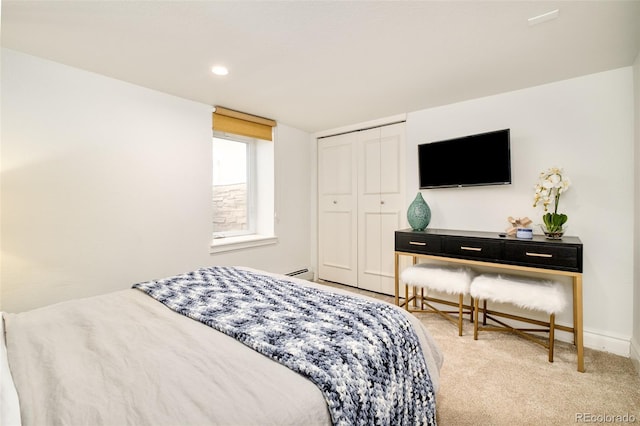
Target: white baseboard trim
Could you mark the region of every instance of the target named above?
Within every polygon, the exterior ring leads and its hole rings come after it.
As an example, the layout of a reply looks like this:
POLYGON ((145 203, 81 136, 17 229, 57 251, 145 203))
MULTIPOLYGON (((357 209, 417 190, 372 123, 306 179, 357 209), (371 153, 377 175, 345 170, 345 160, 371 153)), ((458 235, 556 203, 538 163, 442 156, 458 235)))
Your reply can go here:
POLYGON ((631 339, 630 346, 630 357, 638 373, 639 376, 640 374, 640 342, 637 342, 633 340, 635 339, 631 339))
MULTIPOLYGON (((613 337, 591 332, 583 331, 583 347, 610 353, 626 357, 630 357, 630 341, 627 339, 613 337)), ((569 343, 573 343, 573 334, 571 333, 557 330, 556 335, 557 340, 569 343)))
POLYGON ((631 344, 629 339, 625 339, 623 338, 610 336, 588 331, 583 331, 584 347, 607 352, 626 357, 630 357, 630 348, 631 344))

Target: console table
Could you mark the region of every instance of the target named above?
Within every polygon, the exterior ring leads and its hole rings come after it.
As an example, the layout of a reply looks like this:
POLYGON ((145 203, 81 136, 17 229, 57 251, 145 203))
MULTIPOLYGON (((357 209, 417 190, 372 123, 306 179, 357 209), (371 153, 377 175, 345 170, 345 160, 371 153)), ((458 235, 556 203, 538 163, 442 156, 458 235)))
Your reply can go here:
POLYGON ((557 325, 557 329, 573 333, 577 354, 577 370, 584 373, 583 322, 582 291, 583 247, 579 237, 564 237, 560 240, 549 240, 542 236, 534 235, 533 239, 519 239, 498 233, 433 229, 421 231, 406 229, 395 231, 395 304, 399 306, 399 259, 401 255, 412 257, 414 265, 418 258, 428 258, 442 261, 502 269, 558 275, 571 277, 573 284, 573 327, 557 325))

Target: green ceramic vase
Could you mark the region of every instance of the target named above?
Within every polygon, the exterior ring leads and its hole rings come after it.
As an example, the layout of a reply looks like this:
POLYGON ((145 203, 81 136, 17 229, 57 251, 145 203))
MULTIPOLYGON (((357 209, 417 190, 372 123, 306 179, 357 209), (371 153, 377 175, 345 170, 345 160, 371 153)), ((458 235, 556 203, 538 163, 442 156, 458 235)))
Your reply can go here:
POLYGON ((407 218, 409 223, 411 227, 414 231, 423 231, 428 225, 430 221, 431 217, 431 211, 428 205, 422 196, 421 192, 418 192, 414 200, 410 205, 407 212, 407 218))

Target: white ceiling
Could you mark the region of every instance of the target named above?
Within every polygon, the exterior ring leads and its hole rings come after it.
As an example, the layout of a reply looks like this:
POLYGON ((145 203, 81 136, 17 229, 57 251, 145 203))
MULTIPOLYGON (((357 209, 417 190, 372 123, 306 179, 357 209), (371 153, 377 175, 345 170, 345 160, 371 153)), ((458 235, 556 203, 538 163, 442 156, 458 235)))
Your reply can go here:
POLYGON ((223 106, 270 118, 309 132, 324 130, 630 65, 640 51, 640 1, 329 1, 6 1, 1 2, 1 40, 3 46, 206 104, 223 106), (530 27, 526 19, 558 8, 560 18, 530 27), (222 78, 209 72, 214 64, 226 64, 231 74, 222 78))

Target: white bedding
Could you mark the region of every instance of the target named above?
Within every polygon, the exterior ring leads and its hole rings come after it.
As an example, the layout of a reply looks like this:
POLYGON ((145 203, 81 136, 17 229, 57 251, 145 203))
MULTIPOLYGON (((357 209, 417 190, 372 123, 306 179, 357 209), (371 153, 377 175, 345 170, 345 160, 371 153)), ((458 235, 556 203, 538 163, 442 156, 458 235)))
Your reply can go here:
POLYGON ((4 335, 4 321, 0 317, 0 425, 7 426, 21 425, 20 413, 20 409, 17 391, 15 387, 9 367, 5 342, 4 335))
MULTIPOLYGON (((130 289, 92 298, 71 301, 19 314, 5 314, 8 359, 19 396, 23 424, 178 424, 269 425, 331 424, 330 417, 322 393, 312 382, 274 361, 248 348, 235 340, 204 325, 174 312, 138 290, 130 289)), ((415 317, 408 315, 422 344, 434 389, 438 389, 442 356, 428 332, 415 317)), ((300 284, 326 288, 306 281, 290 279, 300 284)))

